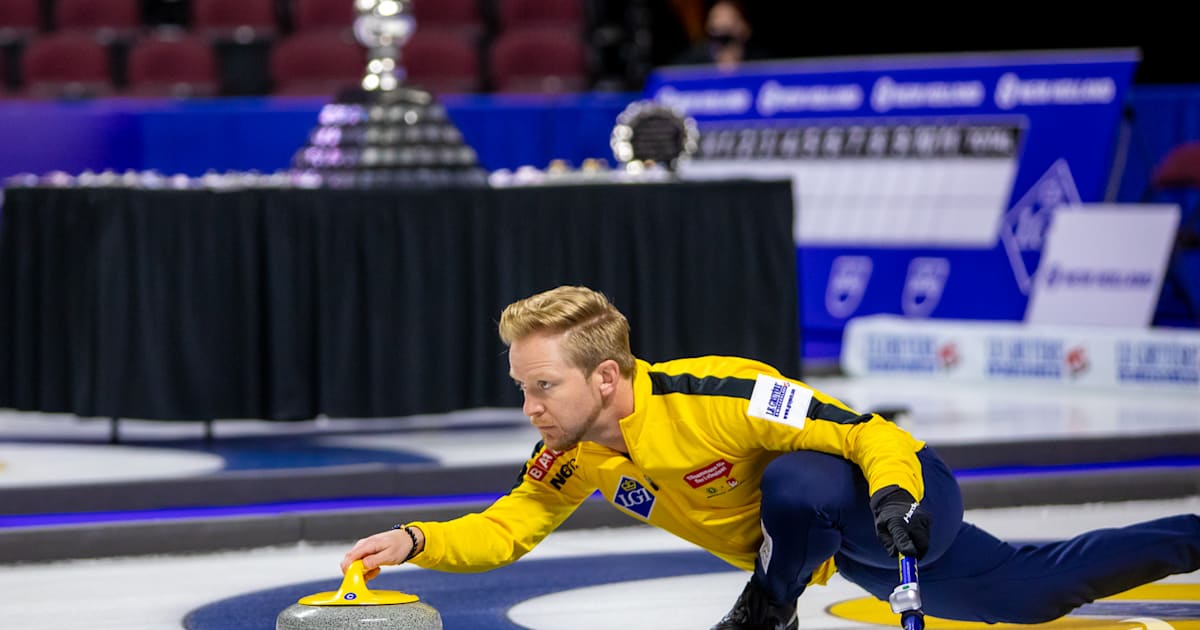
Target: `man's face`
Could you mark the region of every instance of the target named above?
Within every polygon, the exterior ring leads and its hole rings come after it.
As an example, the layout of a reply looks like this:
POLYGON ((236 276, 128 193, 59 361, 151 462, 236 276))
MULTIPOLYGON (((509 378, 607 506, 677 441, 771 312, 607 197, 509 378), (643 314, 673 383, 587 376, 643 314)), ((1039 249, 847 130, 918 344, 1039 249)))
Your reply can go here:
POLYGON ((734 43, 742 44, 749 36, 749 26, 735 7, 730 4, 722 2, 713 6, 708 16, 706 27, 710 40, 721 46, 727 46, 734 43))
POLYGON ((523 411, 540 434, 546 446, 559 451, 570 449, 589 436, 601 410, 602 400, 596 372, 589 379, 581 369, 569 364, 561 350, 562 335, 538 333, 512 342, 509 349, 510 375, 524 396, 523 411))

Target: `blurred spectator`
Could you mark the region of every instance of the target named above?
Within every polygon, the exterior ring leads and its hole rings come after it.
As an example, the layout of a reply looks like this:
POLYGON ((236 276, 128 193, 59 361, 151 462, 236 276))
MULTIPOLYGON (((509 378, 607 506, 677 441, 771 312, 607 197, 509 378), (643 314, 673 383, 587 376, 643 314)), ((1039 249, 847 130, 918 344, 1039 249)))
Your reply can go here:
POLYGON ((756 46, 752 38, 753 30, 748 20, 742 3, 737 0, 717 0, 709 9, 705 18, 704 39, 696 43, 682 54, 674 59, 674 64, 713 64, 726 69, 734 68, 743 62, 768 57, 767 53, 756 46))

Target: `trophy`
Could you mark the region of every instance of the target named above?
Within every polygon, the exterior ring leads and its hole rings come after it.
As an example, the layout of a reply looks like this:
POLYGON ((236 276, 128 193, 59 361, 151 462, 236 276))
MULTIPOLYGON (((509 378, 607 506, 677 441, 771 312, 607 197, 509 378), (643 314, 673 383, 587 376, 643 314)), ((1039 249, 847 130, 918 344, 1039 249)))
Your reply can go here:
POLYGON ((411 37, 417 25, 410 12, 411 6, 410 0, 355 0, 356 17, 353 28, 356 39, 368 49, 367 71, 362 81, 362 89, 368 92, 389 92, 398 89, 404 77, 403 69, 399 64, 400 49, 411 37))
POLYGON ((400 49, 415 33, 416 23, 411 13, 411 0, 355 0, 356 17, 354 25, 355 36, 368 50, 368 62, 360 88, 345 91, 319 113, 319 126, 310 133, 308 142, 293 157, 293 169, 318 177, 324 186, 338 188, 385 188, 439 185, 486 185, 487 177, 479 165, 475 151, 465 143, 459 130, 430 92, 405 83, 406 74, 400 62, 400 49))

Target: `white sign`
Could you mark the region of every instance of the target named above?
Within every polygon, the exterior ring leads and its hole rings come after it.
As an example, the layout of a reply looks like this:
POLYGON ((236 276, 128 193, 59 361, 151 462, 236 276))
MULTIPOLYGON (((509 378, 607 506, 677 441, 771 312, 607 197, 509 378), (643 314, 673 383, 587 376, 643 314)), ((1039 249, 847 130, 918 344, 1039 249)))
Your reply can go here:
POLYGON ((1151 325, 1180 217, 1178 205, 1086 204, 1057 210, 1054 215, 1034 280, 1032 293, 1025 316, 1025 322, 1044 324, 1144 327, 1151 325))
MULTIPOLYGON (((1179 329, 1130 328, 1051 325, 1034 325, 1018 322, 904 318, 891 315, 873 315, 851 319, 845 329, 841 359, 842 368, 849 376, 898 376, 965 382, 1048 384, 1058 387, 1095 387, 1113 390, 1132 389, 1200 393, 1200 331, 1179 329)), ((1194 408, 1200 409, 1200 398, 1194 408)))

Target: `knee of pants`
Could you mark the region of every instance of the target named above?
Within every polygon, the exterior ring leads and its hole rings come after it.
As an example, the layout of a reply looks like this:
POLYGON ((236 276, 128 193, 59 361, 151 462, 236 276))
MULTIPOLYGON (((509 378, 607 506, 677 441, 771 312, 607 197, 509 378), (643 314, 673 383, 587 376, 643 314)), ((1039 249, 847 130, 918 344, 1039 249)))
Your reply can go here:
POLYGON ((764 472, 761 485, 764 515, 771 512, 795 513, 799 512, 844 513, 855 507, 865 506, 868 499, 866 492, 866 483, 857 467, 852 463, 836 456, 810 451, 798 451, 781 455, 769 464, 764 472))

